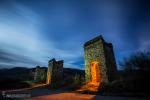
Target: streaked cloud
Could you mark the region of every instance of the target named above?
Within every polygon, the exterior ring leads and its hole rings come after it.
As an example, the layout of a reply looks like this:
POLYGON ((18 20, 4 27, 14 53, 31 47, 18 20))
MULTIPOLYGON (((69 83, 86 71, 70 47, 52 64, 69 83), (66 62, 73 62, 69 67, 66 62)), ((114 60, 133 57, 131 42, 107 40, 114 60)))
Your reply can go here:
POLYGON ((148 6, 149 2, 145 0, 141 1, 129 0, 107 0, 91 1, 89 0, 85 2, 76 0, 70 1, 65 0, 61 1, 50 1, 52 0, 44 1, 33 1, 35 0, 27 1, 18 1, 16 0, 12 1, 1 1, 0 8, 0 46, 1 44, 0 52, 0 65, 11 66, 25 66, 29 67, 39 65, 43 66, 47 66, 47 62, 50 58, 63 59, 66 67, 80 68, 83 69, 84 67, 83 48, 83 44, 90 39, 100 34, 104 37, 106 41, 113 43, 114 47, 115 54, 117 62, 121 60, 133 52, 140 50, 149 50, 150 48, 149 34, 150 30, 149 26, 150 20, 150 7, 148 6))

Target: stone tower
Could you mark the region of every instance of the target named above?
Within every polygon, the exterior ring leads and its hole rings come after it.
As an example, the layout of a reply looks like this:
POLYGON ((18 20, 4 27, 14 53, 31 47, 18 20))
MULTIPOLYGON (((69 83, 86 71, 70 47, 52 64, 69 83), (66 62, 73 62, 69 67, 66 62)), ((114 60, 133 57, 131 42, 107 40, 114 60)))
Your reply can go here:
POLYGON ((49 60, 48 64, 47 77, 47 84, 58 83, 62 80, 63 76, 63 60, 57 61, 54 59, 50 59, 52 60, 49 60))
POLYGON ((84 45, 84 51, 85 67, 85 74, 86 82, 100 82, 98 83, 104 82, 108 82, 114 80, 116 76, 116 70, 117 72, 116 65, 116 64, 114 56, 113 47, 111 43, 109 43, 105 42, 105 41, 101 35, 91 40, 86 42, 84 45))

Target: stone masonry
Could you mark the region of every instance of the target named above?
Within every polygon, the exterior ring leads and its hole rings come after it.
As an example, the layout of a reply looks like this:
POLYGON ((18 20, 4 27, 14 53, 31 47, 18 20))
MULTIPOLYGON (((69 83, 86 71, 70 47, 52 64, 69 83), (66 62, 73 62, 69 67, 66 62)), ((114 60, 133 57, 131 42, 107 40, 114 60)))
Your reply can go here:
POLYGON ((63 74, 63 60, 57 61, 54 59, 50 59, 52 60, 49 60, 48 64, 47 77, 47 84, 51 84, 60 82, 61 80, 62 82, 63 74))
POLYGON ((116 77, 116 73, 117 69, 116 68, 116 64, 114 55, 113 48, 112 44, 110 43, 105 42, 105 41, 101 35, 89 41, 84 44, 84 52, 85 68, 85 74, 86 82, 89 82, 96 79, 96 81, 99 82, 108 82, 114 80, 116 77), (94 77, 95 79, 93 79, 94 77), (92 75, 93 74, 95 75, 92 75))
POLYGON ((36 66, 35 70, 33 72, 34 77, 34 81, 39 82, 45 81, 46 73, 46 69, 44 67, 36 66))

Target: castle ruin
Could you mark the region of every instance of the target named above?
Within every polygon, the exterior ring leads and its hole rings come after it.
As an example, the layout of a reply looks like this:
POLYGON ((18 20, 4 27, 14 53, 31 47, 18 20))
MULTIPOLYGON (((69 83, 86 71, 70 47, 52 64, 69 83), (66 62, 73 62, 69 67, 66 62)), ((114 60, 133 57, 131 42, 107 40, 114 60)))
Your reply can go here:
POLYGON ((46 71, 47 72, 46 68, 38 66, 36 66, 36 68, 32 71, 34 79, 34 81, 39 82, 43 82, 44 81, 45 83, 46 77, 45 79, 46 75, 46 71))
POLYGON ((57 61, 54 59, 50 59, 52 60, 49 60, 48 64, 47 77, 47 82, 45 83, 50 84, 57 83, 61 81, 62 81, 63 75, 63 60, 57 61))
POLYGON ((113 48, 112 44, 110 43, 105 42, 105 41, 101 35, 91 40, 86 42, 84 45, 84 52, 85 68, 85 74, 86 82, 100 83, 104 82, 108 82, 114 80, 116 77, 116 73, 117 69, 116 68, 116 64, 114 55, 113 48))

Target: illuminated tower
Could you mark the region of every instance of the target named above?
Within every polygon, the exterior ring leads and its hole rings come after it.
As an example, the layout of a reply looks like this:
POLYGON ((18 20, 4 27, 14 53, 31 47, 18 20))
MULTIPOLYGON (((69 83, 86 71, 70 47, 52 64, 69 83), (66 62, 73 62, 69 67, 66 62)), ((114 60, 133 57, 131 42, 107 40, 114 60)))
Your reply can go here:
POLYGON ((93 83, 97 82, 101 83, 102 82, 108 82, 114 80, 116 77, 116 73, 117 69, 116 68, 116 64, 114 56, 113 47, 111 43, 109 43, 105 42, 105 41, 101 35, 91 40, 86 42, 84 45, 84 52, 85 68, 85 74, 86 82, 95 82, 93 83))

